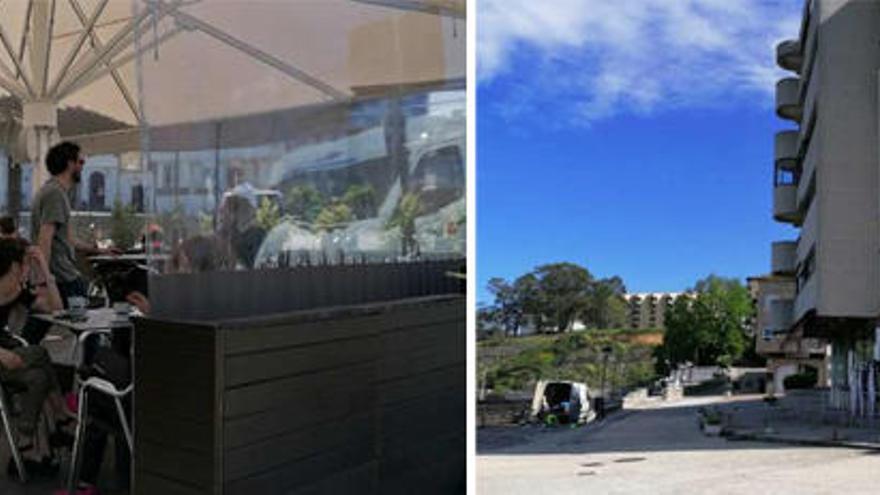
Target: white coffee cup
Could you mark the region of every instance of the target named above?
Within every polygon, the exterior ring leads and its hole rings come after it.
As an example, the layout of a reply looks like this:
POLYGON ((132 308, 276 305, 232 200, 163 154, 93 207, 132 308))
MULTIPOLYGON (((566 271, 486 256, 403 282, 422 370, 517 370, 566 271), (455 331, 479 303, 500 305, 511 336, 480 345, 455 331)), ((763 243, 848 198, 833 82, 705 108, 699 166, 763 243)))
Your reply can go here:
POLYGON ((115 302, 113 305, 113 310, 115 314, 120 315, 128 316, 131 311, 131 305, 126 302, 115 302))
POLYGON ((87 301, 85 297, 77 296, 73 296, 68 298, 69 311, 71 315, 78 316, 84 315, 86 312, 86 305, 87 301))

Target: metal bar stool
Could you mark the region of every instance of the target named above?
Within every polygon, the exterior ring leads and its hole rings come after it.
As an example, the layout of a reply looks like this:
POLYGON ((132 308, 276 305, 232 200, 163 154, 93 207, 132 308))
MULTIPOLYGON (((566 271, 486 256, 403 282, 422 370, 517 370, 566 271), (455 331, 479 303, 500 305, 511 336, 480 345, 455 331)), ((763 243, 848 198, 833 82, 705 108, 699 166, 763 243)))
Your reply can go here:
MULTIPOLYGON (((12 431, 10 419, 12 412, 5 385, 0 382, 0 421, 2 421, 4 430, 10 448, 11 454, 19 474, 19 477, 22 483, 27 483, 27 474, 25 469, 12 431)), ((27 347, 29 344, 25 339, 18 335, 9 333, 12 337, 20 342, 22 346, 27 347)))
POLYGON ((3 424, 5 434, 10 448, 11 454, 19 474, 19 477, 22 483, 27 483, 27 475, 18 450, 12 430, 10 422, 11 411, 4 385, 0 382, 0 420, 3 424))
POLYGON ((76 486, 79 477, 80 463, 80 452, 86 430, 88 409, 88 391, 90 390, 110 396, 114 402, 119 421, 126 439, 130 454, 133 455, 133 439, 131 430, 121 400, 131 394, 133 389, 133 383, 120 390, 109 381, 98 377, 92 377, 82 383, 79 392, 78 422, 75 437, 70 469, 67 486, 68 493, 75 493, 76 486))

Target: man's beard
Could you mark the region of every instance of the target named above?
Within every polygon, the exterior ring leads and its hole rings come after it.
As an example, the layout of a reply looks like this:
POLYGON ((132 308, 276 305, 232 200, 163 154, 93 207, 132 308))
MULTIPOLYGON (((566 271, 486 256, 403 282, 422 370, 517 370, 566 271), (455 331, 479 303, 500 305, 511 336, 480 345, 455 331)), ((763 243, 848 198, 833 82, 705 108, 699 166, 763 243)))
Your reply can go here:
POLYGON ((72 176, 74 183, 80 183, 81 181, 81 175, 82 175, 80 171, 74 171, 72 176))

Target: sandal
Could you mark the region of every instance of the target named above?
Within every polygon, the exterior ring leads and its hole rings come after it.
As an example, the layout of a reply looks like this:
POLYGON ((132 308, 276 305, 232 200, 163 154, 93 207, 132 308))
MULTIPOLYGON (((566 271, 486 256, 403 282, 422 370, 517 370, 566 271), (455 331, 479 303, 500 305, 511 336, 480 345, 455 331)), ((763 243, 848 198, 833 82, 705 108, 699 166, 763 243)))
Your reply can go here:
POLYGON ((66 489, 60 490, 56 490, 52 495, 100 495, 96 487, 91 485, 81 485, 76 488, 74 493, 69 493, 66 489))

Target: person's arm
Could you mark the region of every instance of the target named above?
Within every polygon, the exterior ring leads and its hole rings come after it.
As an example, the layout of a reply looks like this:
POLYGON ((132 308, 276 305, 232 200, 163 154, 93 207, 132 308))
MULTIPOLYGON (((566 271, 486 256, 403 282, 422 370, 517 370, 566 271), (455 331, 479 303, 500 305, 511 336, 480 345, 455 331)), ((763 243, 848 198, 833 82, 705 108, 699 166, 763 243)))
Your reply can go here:
POLYGON ((13 370, 18 369, 24 366, 22 359, 16 354, 4 348, 0 348, 0 363, 5 369, 9 370, 13 370))
POLYGON ((63 305, 61 296, 54 278, 51 274, 47 262, 40 249, 32 247, 28 249, 27 254, 29 263, 35 272, 39 281, 36 284, 36 292, 37 298, 33 304, 32 308, 39 312, 49 313, 63 309, 63 305))
POLYGON ((37 243, 45 259, 51 259, 52 241, 56 229, 56 225, 52 223, 46 223, 41 225, 39 231, 37 239, 37 243))
POLYGON ((138 309, 142 314, 147 315, 150 313, 151 307, 148 298, 143 294, 137 291, 133 291, 126 296, 126 300, 131 304, 138 308, 138 309))

